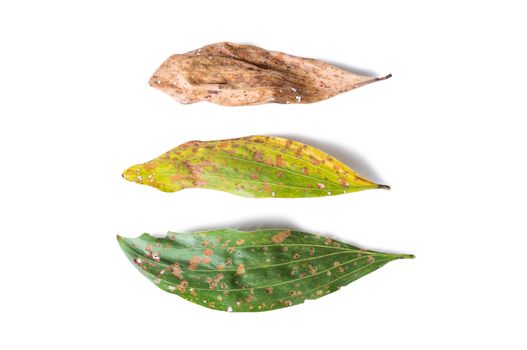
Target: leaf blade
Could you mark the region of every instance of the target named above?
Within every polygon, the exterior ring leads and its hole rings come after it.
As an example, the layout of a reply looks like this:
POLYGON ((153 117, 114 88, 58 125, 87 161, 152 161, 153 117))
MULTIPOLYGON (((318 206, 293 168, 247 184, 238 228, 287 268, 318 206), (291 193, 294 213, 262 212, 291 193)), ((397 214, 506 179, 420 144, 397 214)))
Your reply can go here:
POLYGON ((272 310, 302 303, 307 299, 316 299, 333 292, 359 278, 371 273, 390 261, 414 257, 406 254, 390 254, 364 250, 348 244, 313 234, 291 230, 272 229, 248 232, 228 229, 188 233, 168 233, 165 238, 156 238, 146 234, 134 239, 118 237, 119 244, 130 261, 150 280, 163 290, 180 296, 190 301, 216 310, 245 312, 272 310))
POLYGON ((318 60, 290 55, 280 52, 266 50, 255 46, 223 42, 209 45, 187 53, 174 55, 165 60, 149 80, 151 86, 171 96, 179 102, 186 104, 205 101, 228 106, 253 105, 267 103, 298 104, 318 102, 362 86, 391 77, 391 75, 377 78, 354 73, 318 60))
POLYGON ((204 188, 223 191, 247 197, 264 198, 268 197, 291 198, 316 197, 349 193, 367 189, 390 188, 386 186, 377 184, 361 176, 343 163, 324 152, 311 146, 292 140, 267 136, 250 136, 234 139, 211 141, 191 141, 183 144, 148 162, 130 167, 123 173, 123 177, 130 181, 151 186, 166 192, 175 192, 185 188, 204 188))

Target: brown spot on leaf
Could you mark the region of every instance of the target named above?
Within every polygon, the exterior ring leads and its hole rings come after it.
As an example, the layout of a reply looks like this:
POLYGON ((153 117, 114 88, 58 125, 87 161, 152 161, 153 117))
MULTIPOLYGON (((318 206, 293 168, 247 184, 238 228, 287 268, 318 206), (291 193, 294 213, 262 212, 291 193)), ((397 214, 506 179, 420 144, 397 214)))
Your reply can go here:
POLYGON ((278 244, 282 243, 286 239, 291 235, 291 230, 289 229, 287 230, 281 231, 272 236, 271 240, 275 243, 278 244))
POLYGON ((300 147, 296 149, 295 153, 295 157, 297 158, 301 158, 302 154, 302 147, 301 149, 300 147))
POLYGON ((202 161, 198 163, 193 164, 188 161, 182 162, 192 175, 192 179, 195 187, 201 187, 205 186, 208 182, 201 177, 203 173, 207 168, 212 175, 218 169, 218 165, 215 163, 207 161, 202 161))
POLYGON ((177 278, 181 280, 183 278, 182 275, 182 271, 179 263, 177 262, 176 262, 172 264, 170 268, 171 269, 171 273, 177 278))
POLYGON ((257 152, 256 150, 253 156, 254 160, 260 162, 263 160, 263 153, 261 151, 257 150, 257 152))
POLYGON ((209 288, 213 290, 215 289, 218 284, 224 277, 225 276, 221 273, 218 273, 212 280, 209 284, 209 288))
POLYGON ((210 249, 206 249, 203 251, 204 255, 209 256, 213 255, 214 252, 210 249))
POLYGON ((201 258, 198 256, 193 256, 189 261, 188 269, 190 270, 194 270, 197 269, 198 266, 201 261, 201 258))
POLYGON ((151 244, 147 244, 145 248, 145 254, 150 257, 152 252, 152 246, 151 244))
POLYGON ((185 280, 182 281, 176 286, 180 293, 184 294, 185 292, 186 294, 186 287, 188 286, 188 282, 185 280))
POLYGON ((312 163, 312 164, 317 165, 321 164, 320 163, 320 160, 319 160, 314 156, 310 154, 309 156, 312 163))
POLYGON ((276 157, 276 166, 278 167, 282 167, 283 163, 282 165, 282 156, 279 154, 277 154, 276 157))
POLYGON ((151 257, 154 261, 159 262, 160 260, 160 256, 158 252, 153 251, 151 254, 151 257))
POLYGON ((187 175, 181 174, 175 174, 171 176, 171 180, 174 182, 179 182, 179 181, 187 178, 187 175))
POLYGON ((244 264, 239 264, 236 269, 236 273, 237 275, 241 275, 245 273, 245 268, 244 264))
POLYGON ((144 168, 149 171, 154 170, 156 167, 157 166, 155 162, 154 161, 150 161, 148 162, 143 164, 144 168))

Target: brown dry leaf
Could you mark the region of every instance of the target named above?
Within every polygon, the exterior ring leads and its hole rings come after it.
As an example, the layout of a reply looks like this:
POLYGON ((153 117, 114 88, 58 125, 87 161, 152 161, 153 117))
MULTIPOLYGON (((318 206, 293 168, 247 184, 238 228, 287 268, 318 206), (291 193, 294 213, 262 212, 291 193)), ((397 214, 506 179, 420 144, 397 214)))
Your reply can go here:
POLYGON ((293 56, 281 52, 269 51, 253 46, 224 42, 206 46, 200 49, 183 54, 177 54, 168 58, 153 75, 150 80, 150 85, 168 94, 181 103, 187 104, 203 101, 230 106, 251 105, 267 103, 308 103, 317 102, 370 83, 386 79, 392 75, 373 77, 356 74, 336 67, 318 60, 293 56))

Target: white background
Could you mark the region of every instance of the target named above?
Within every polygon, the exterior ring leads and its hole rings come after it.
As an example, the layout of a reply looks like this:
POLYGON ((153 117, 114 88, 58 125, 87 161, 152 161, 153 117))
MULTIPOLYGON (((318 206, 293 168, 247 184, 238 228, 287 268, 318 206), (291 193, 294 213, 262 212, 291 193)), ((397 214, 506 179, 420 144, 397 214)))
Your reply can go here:
POLYGON ((335 348, 402 349, 485 348, 525 349, 526 301, 526 176, 526 95, 525 11, 513 1, 500 1, 496 7, 481 2, 441 1, 436 4, 420 1, 337 2, 273 1, 233 3, 201 0, 160 2, 108 1, 73 2, 39 1, 2 2, 0 6, 1 226, 1 342, 4 349, 183 348, 273 349, 335 348), (248 229, 263 227, 292 227, 328 235, 372 249, 415 254, 417 259, 396 261, 331 295, 299 306, 264 313, 238 314, 213 311, 161 291, 141 276, 120 251, 114 235, 136 236, 144 232, 186 231, 227 226, 248 229), (316 199, 247 199, 216 191, 188 190, 169 194, 122 180, 121 173, 128 166, 151 159, 185 141, 230 138, 253 134, 286 136, 323 149, 374 180, 393 186, 391 191, 373 191, 316 199), (381 75, 392 73, 394 77, 313 105, 270 105, 230 108, 204 103, 184 106, 146 84, 151 74, 170 54, 186 52, 217 41, 234 41, 327 61, 381 75))

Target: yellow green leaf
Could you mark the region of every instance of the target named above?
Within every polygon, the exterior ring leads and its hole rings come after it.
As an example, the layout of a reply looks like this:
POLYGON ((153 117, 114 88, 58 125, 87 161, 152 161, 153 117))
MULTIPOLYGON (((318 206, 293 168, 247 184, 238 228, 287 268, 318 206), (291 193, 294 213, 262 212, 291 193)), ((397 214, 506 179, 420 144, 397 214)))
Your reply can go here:
POLYGON ((246 197, 270 197, 289 198, 326 196, 343 194, 367 189, 390 188, 385 185, 379 185, 361 176, 343 163, 322 151, 302 143, 282 138, 266 136, 251 136, 242 138, 214 141, 190 141, 179 146, 148 162, 130 167, 123 173, 123 177, 130 181, 151 186, 166 192, 174 192, 187 188, 203 188, 223 191, 246 197))

